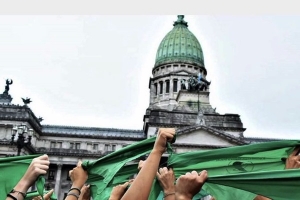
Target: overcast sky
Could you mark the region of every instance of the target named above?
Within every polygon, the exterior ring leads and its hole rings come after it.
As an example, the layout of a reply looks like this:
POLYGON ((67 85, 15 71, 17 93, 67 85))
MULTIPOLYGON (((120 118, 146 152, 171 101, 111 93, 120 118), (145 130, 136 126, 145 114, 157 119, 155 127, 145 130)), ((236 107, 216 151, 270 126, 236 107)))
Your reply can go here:
MULTIPOLYGON (((0 90, 4 90, 6 78, 11 78, 14 82, 9 91, 13 98, 13 104, 23 104, 20 97, 30 97, 33 101, 29 105, 35 114, 44 118, 43 124, 135 129, 142 129, 145 111, 149 104, 149 92, 148 85, 155 59, 156 51, 163 37, 173 28, 172 23, 178 18, 174 15, 120 16, 106 16, 102 15, 88 16, 12 16, 2 16, 0 18, 0 90)), ((207 79, 212 82, 210 89, 210 101, 220 114, 229 113, 239 114, 246 130, 244 136, 280 138, 299 138, 300 88, 299 84, 300 20, 300 16, 223 16, 219 15, 201 16, 186 15, 184 19, 188 22, 189 28, 200 41, 204 54, 205 66, 208 72, 207 79)))

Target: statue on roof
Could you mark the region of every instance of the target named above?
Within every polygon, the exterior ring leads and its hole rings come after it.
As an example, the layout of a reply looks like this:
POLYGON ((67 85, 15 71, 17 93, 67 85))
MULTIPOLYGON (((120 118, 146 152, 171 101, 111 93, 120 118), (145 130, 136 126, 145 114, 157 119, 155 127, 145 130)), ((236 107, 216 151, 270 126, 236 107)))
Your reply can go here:
POLYGON ((188 91, 205 91, 207 90, 209 85, 210 85, 210 82, 209 82, 203 77, 201 73, 199 73, 197 78, 193 75, 190 76, 188 80, 182 80, 181 84, 182 88, 181 86, 182 89, 186 88, 188 91), (187 83, 187 88, 185 85, 185 83, 187 83))
POLYGON ((3 93, 4 95, 8 95, 9 88, 9 84, 10 86, 13 82, 13 80, 12 79, 8 80, 10 79, 6 79, 6 84, 5 89, 3 93))
POLYGON ((26 99, 22 98, 23 103, 26 105, 32 102, 30 99, 31 98, 26 97, 26 99))

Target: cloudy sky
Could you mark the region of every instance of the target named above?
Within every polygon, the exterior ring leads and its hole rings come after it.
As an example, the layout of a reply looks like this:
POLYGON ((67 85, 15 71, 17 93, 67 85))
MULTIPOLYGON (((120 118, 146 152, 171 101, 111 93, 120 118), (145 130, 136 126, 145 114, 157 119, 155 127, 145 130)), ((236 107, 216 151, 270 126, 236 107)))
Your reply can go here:
MULTIPOLYGON (((172 23, 178 18, 174 15, 140 15, 112 16, 99 15, 71 16, 55 15, 47 16, 11 15, 7 16, 1 15, 0 20, 0 90, 4 91, 5 81, 8 77, 14 81, 10 91, 14 104, 23 104, 20 97, 30 97, 33 102, 29 105, 36 115, 44 118, 43 124, 142 129, 144 112, 149 104, 149 94, 148 83, 155 60, 156 51, 162 39, 172 28, 172 23)), ((207 79, 212 81, 210 99, 212 105, 220 114, 229 113, 239 113, 246 129, 245 135, 253 137, 292 138, 300 138, 298 128, 300 124, 298 116, 300 112, 299 58, 300 46, 300 16, 272 16, 186 15, 185 20, 189 23, 189 28, 199 40, 203 49, 205 63, 208 73, 207 79)))

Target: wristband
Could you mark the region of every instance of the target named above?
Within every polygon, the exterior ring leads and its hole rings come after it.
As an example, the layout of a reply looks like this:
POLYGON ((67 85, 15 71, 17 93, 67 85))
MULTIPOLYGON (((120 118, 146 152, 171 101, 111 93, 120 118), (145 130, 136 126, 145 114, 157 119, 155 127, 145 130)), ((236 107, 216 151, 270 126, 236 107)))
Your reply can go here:
POLYGON ((18 191, 14 190, 16 189, 12 189, 10 193, 17 193, 22 195, 25 200, 26 197, 26 193, 25 193, 18 191))
POLYGON ((10 194, 7 194, 7 197, 9 197, 14 200, 17 200, 17 198, 10 194))
POLYGON ((68 193, 69 192, 73 190, 77 190, 79 192, 79 196, 81 194, 81 190, 78 188, 74 188, 76 187, 69 189, 68 193))
POLYGON ((71 195, 76 197, 78 200, 79 196, 79 195, 75 193, 70 192, 66 195, 68 196, 71 195))

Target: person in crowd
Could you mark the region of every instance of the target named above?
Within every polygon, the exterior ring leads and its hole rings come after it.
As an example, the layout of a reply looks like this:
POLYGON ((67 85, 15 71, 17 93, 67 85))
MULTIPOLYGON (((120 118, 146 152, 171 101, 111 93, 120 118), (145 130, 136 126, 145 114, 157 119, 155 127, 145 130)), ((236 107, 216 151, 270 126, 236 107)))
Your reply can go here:
POLYGON ((27 170, 23 176, 17 184, 7 196, 6 200, 23 200, 26 196, 26 194, 28 190, 35 182, 38 177, 38 176, 46 174, 49 167, 50 162, 48 157, 47 155, 43 155, 33 159, 27 170))
POLYGON ((176 194, 175 187, 175 181, 176 179, 172 168, 168 169, 167 167, 162 167, 164 168, 160 168, 156 174, 157 179, 159 182, 159 183, 163 190, 164 195, 164 199, 167 200, 175 200, 175 192, 176 194))
POLYGON ((81 189, 81 193, 78 199, 79 200, 90 200, 91 196, 90 191, 90 185, 84 185, 81 189))
POLYGON ((148 199, 153 181, 155 177, 159 164, 162 155, 165 151, 167 142, 172 140, 175 134, 175 129, 173 128, 159 128, 158 132, 154 146, 143 166, 133 182, 129 188, 125 193, 122 198, 122 200, 135 200, 148 199))
POLYGON ((109 200, 120 200, 123 196, 125 194, 126 190, 130 183, 128 182, 123 183, 125 184, 120 184, 114 187, 113 187, 109 200))
MULTIPOLYGON (((50 200, 50 198, 54 191, 52 188, 50 191, 43 196, 44 200, 50 200)), ((42 200, 42 197, 40 196, 36 196, 38 197, 35 197, 31 200, 42 200)))
MULTIPOLYGON (((296 147, 294 150, 289 156, 286 160, 285 163, 285 169, 290 170, 288 169, 293 169, 300 168, 300 157, 299 153, 300 151, 300 147, 296 147)), ((259 195, 257 196, 256 196, 254 200, 272 200, 268 198, 260 195, 259 195)))
POLYGON ((69 172, 69 176, 71 180, 72 184, 71 188, 70 188, 66 198, 64 199, 67 200, 78 200, 81 194, 81 191, 88 177, 88 176, 87 172, 83 169, 81 165, 83 163, 80 161, 78 161, 77 166, 71 170, 69 172))

